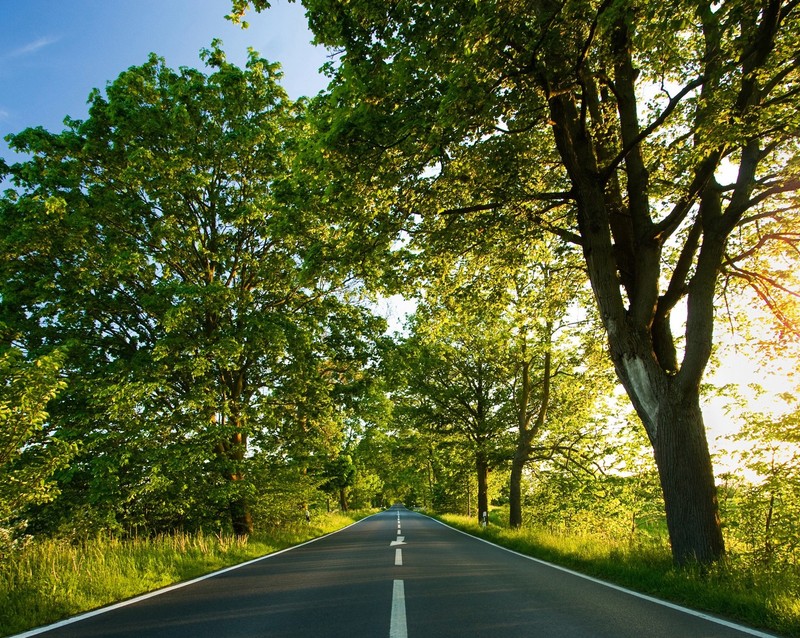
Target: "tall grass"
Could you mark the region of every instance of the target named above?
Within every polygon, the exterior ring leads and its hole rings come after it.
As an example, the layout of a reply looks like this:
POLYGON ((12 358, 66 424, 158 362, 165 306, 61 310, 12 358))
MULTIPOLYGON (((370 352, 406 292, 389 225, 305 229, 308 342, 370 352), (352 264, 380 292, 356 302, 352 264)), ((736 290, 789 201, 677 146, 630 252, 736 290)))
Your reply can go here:
POLYGON ((97 538, 76 544, 67 541, 47 540, 36 541, 0 563, 0 636, 6 636, 55 621, 274 552, 342 528, 365 514, 359 513, 351 516, 333 513, 316 517, 310 526, 303 523, 283 527, 245 539, 222 535, 178 533, 153 537, 122 540, 113 537, 97 538))
POLYGON ((602 534, 557 532, 532 528, 513 530, 494 523, 483 529, 471 518, 447 514, 439 517, 449 525, 522 553, 551 562, 666 600, 704 611, 714 613, 787 636, 800 638, 800 570, 796 564, 757 562, 745 555, 731 552, 726 559, 710 567, 691 566, 680 568, 674 565, 666 538, 651 538, 645 542, 615 541, 602 534))

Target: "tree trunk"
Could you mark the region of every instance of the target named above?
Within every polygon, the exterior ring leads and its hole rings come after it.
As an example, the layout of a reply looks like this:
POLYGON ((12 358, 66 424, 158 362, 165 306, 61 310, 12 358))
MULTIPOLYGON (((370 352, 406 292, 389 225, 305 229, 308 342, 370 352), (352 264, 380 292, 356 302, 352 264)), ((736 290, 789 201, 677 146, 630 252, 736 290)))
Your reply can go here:
POLYGON ((471 480, 468 476, 466 481, 467 501, 467 517, 470 517, 472 514, 472 497, 471 484, 471 480))
MULTIPOLYGON (((229 502, 232 529, 236 536, 246 536, 252 534, 254 527, 249 503, 246 497, 239 488, 245 478, 242 467, 247 443, 247 437, 241 430, 241 422, 236 415, 230 417, 232 423, 234 423, 237 431, 230 437, 229 441, 217 443, 217 452, 227 460, 229 472, 227 478, 233 483, 231 496, 229 502)), ((216 422, 218 417, 214 416, 211 421, 216 422)))
MULTIPOLYGON (((524 468, 526 464, 530 459, 532 442, 535 436, 540 432, 544 425, 549 406, 551 382, 552 354, 549 342, 544 357, 542 380, 542 389, 539 408, 535 421, 531 424, 531 414, 529 408, 532 392, 532 385, 530 377, 530 361, 526 360, 522 364, 521 384, 517 408, 518 420, 518 430, 517 445, 512 462, 510 485, 510 507, 509 524, 511 528, 518 528, 522 526, 522 492, 521 487, 524 468)), ((552 340, 552 321, 547 321, 548 339, 552 340)))
POLYGON ((674 559, 680 565, 692 562, 709 563, 719 559, 724 553, 724 542, 721 530, 716 486, 713 471, 698 394, 693 392, 689 397, 678 397, 668 394, 659 403, 658 427, 653 445, 664 498, 668 530, 674 559))
POLYGON ((488 515, 489 504, 488 493, 488 487, 489 465, 485 452, 479 452, 476 456, 476 464, 478 488, 477 502, 478 506, 478 521, 482 523, 484 511, 488 515))
POLYGON ((347 512, 348 510, 346 495, 346 489, 343 485, 339 489, 339 498, 340 508, 342 512, 347 512))
POLYGON ((233 533, 237 536, 248 536, 252 534, 254 529, 253 521, 249 506, 245 498, 233 498, 229 505, 231 517, 233 533))
MULTIPOLYGON (((530 400, 530 385, 529 366, 530 362, 526 359, 522 362, 521 371, 521 384, 517 406, 517 422, 518 432, 516 449, 512 461, 510 480, 510 503, 509 524, 511 528, 518 528, 522 526, 522 500, 521 487, 523 470, 528 458, 528 452, 532 435, 529 431, 528 404, 530 400)), ((525 344, 523 344, 523 356, 526 356, 525 344)))
POLYGON ((510 482, 510 507, 509 524, 511 528, 517 528, 521 527, 523 522, 522 515, 522 491, 521 486, 524 466, 527 461, 527 455, 521 454, 519 448, 512 459, 510 482))
MULTIPOLYGON (((653 447, 664 497, 668 528, 675 562, 681 565, 694 560, 704 563, 714 562, 724 554, 724 544, 719 519, 715 482, 699 402, 699 384, 711 351, 713 324, 713 297, 717 271, 724 248, 724 233, 708 234, 711 222, 706 225, 697 266, 689 287, 687 305, 686 352, 679 370, 670 369, 675 363, 668 347, 655 345, 653 340, 669 336, 660 317, 654 335, 651 328, 658 302, 658 279, 660 275, 654 241, 646 242, 636 253, 637 275, 627 291, 630 298, 628 309, 623 299, 615 251, 620 249, 612 240, 609 219, 609 207, 605 201, 602 183, 594 178, 598 168, 590 139, 581 126, 580 112, 571 97, 560 95, 550 99, 556 141, 575 188, 581 237, 590 280, 609 341, 610 351, 618 375, 644 425, 653 447)), ((701 202, 705 211, 712 205, 713 192, 701 202)), ((710 220, 716 216, 709 213, 705 216, 710 220)))

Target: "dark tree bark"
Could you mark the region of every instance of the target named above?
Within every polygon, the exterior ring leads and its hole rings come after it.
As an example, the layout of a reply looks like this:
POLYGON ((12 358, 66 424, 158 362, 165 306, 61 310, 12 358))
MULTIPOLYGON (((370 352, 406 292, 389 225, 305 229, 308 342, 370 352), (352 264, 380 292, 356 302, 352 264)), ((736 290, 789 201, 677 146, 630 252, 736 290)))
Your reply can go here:
POLYGON ((489 507, 488 488, 488 483, 490 468, 489 462, 486 454, 483 450, 476 452, 476 466, 478 489, 477 499, 478 511, 478 523, 482 522, 484 513, 488 514, 489 507))
MULTIPOLYGON (((230 498, 229 507, 232 528, 235 536, 246 536, 252 534, 254 527, 251 511, 250 504, 245 496, 237 494, 237 488, 245 478, 242 466, 247 445, 247 436, 242 431, 241 419, 234 415, 230 415, 229 420, 235 427, 235 431, 228 441, 219 442, 217 446, 217 454, 224 459, 227 470, 226 478, 233 483, 233 494, 230 498)), ((212 422, 217 423, 216 415, 212 417, 212 422)))
POLYGON ((706 563, 716 560, 725 552, 719 517, 716 486, 697 392, 682 396, 668 393, 660 403, 657 434, 654 449, 665 505, 667 522, 673 555, 679 558, 680 562, 695 561, 706 563))
POLYGON ((523 523, 522 500, 521 490, 523 471, 528 459, 528 455, 521 451, 518 445, 513 458, 512 462, 510 478, 510 494, 509 501, 510 507, 509 522, 510 528, 517 528, 521 527, 523 523))
POLYGON ((233 533, 237 536, 248 536, 252 534, 254 529, 254 525, 248 502, 243 498, 239 498, 231 501, 230 506, 230 510, 233 533))

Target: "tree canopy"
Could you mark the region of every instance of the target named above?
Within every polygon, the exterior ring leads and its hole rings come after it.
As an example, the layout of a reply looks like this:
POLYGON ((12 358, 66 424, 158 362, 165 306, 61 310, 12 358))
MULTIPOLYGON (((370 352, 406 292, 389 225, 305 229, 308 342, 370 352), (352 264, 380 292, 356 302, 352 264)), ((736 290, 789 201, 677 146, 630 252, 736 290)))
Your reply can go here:
MULTIPOLYGON (((92 94, 86 120, 66 119, 63 132, 29 129, 7 138, 27 159, 0 167, 13 185, 0 198, 0 471, 0 522, 44 534, 222 529, 244 536, 260 524, 280 524, 335 498, 343 509, 395 500, 474 513, 508 502, 511 526, 523 524, 523 506, 545 521, 583 506, 590 521, 604 507, 629 526, 639 512, 663 506, 675 561, 715 561, 726 553, 715 478, 701 405, 705 372, 715 348, 714 327, 729 298, 746 288, 771 311, 782 340, 797 340, 798 65, 799 33, 797 1, 565 0, 414 2, 303 0, 316 41, 332 51, 329 88, 311 100, 290 101, 281 87, 279 67, 252 52, 242 69, 228 62, 218 41, 200 53, 204 69, 170 69, 156 54, 92 94), (392 293, 414 300, 415 311, 402 331, 390 336, 373 302, 392 293), (616 399, 614 374, 639 421, 638 439, 616 399), (656 471, 637 455, 646 439, 656 471)), ((794 494, 795 474, 755 453, 747 459, 769 478, 769 495, 794 494)), ((785 439, 796 418, 751 419, 750 438, 785 439)), ((241 22, 248 8, 268 9, 267 0, 234 0, 229 19, 241 22)), ((763 512, 764 501, 747 497, 740 512, 763 512)), ((779 527, 784 547, 794 530, 779 527)))

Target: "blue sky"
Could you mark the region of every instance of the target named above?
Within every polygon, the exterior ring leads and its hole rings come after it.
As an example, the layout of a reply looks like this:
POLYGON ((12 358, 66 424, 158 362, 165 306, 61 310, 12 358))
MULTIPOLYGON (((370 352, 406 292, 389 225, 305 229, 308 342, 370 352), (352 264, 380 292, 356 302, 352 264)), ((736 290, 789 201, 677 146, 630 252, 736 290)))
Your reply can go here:
MULTIPOLYGON (((251 12, 247 17, 250 27, 244 31, 223 18, 230 10, 229 0, 0 0, 0 138, 32 126, 42 126, 51 131, 62 131, 65 115, 81 120, 87 116, 87 98, 93 87, 102 89, 128 67, 145 63, 150 52, 163 56, 170 67, 186 66, 203 68, 198 53, 215 38, 220 38, 229 61, 242 65, 246 59, 247 48, 252 47, 270 61, 280 62, 284 71, 283 86, 292 98, 314 95, 326 86, 326 80, 318 71, 327 59, 325 50, 312 45, 302 5, 284 0, 274 0, 272 9, 260 14, 251 12)), ((5 141, 0 141, 0 156, 10 163, 19 159, 9 150, 5 141)))

